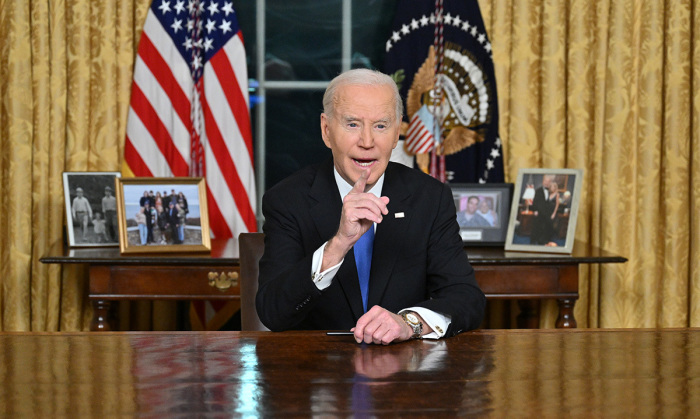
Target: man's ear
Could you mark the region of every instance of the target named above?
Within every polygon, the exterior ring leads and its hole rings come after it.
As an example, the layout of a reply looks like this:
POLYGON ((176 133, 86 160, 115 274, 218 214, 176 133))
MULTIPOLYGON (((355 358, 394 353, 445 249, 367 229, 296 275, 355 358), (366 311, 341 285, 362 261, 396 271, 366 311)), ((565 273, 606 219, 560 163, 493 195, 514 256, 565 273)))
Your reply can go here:
MULTIPOLYGON (((401 130, 399 129, 398 128, 396 135, 396 137, 393 144, 392 149, 395 149, 397 147, 399 139, 400 139, 401 130)), ((399 121, 400 123, 400 120, 399 121)))
POLYGON ((323 141, 327 148, 331 148, 329 133, 329 117, 324 113, 323 112, 320 116, 320 124, 322 136, 323 141))

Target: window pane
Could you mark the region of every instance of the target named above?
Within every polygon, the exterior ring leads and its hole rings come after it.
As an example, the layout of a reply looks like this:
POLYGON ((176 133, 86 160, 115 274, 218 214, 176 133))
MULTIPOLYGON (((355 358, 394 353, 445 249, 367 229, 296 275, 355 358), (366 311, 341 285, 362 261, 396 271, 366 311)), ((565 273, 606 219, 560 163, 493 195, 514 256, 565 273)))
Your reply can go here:
POLYGON ((266 190, 291 174, 310 164, 319 163, 331 156, 330 152, 325 146, 321 137, 320 120, 323 92, 294 91, 290 92, 268 91, 266 103, 266 139, 267 143, 266 166, 266 190))
POLYGON ((390 35, 396 6, 396 0, 353 0, 352 5, 352 68, 366 67, 383 70, 386 41, 390 35))
POLYGON ((256 1, 244 1, 235 3, 235 11, 239 26, 241 30, 246 51, 246 58, 248 74, 249 78, 256 78, 256 51, 257 47, 256 30, 256 1))
POLYGON ((342 8, 342 0, 287 0, 285 1, 267 1, 266 6, 266 79, 274 80, 328 81, 339 73, 341 68, 342 8))

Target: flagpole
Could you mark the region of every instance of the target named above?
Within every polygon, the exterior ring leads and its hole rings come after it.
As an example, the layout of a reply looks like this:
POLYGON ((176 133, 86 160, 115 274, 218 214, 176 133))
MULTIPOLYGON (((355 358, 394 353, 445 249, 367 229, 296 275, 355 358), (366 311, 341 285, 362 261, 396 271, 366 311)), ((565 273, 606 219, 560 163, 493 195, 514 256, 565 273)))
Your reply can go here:
POLYGON ((344 72, 351 69, 352 41, 352 0, 343 0, 342 5, 342 22, 343 20, 342 29, 341 62, 341 71, 344 72))
POLYGON ((257 146, 255 156, 256 162, 255 166, 256 188, 256 218, 258 226, 258 231, 262 231, 263 218, 262 211, 262 198, 265 190, 266 148, 265 118, 266 106, 265 65, 265 0, 258 0, 256 3, 256 28, 257 50, 256 61, 258 86, 257 93, 258 99, 256 109, 256 142, 257 146))

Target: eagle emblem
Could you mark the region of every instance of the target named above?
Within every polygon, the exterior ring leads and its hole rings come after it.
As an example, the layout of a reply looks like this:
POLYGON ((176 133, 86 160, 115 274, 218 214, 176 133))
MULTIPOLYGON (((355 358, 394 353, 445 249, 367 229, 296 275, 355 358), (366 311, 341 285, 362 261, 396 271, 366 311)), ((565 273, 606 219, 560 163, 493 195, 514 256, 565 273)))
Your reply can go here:
POLYGON ((406 109, 409 121, 402 123, 401 130, 406 139, 404 147, 407 154, 416 156, 416 162, 422 170, 427 171, 429 164, 429 152, 435 148, 437 155, 452 155, 474 144, 484 141, 484 129, 490 121, 489 106, 489 90, 486 85, 483 69, 478 65, 478 61, 468 52, 453 42, 445 42, 441 71, 436 80, 435 73, 435 65, 436 55, 433 46, 429 47, 427 57, 414 76, 406 101, 406 109), (442 130, 442 141, 437 134, 439 126, 442 130), (440 89, 443 95, 436 93, 436 84, 440 89))

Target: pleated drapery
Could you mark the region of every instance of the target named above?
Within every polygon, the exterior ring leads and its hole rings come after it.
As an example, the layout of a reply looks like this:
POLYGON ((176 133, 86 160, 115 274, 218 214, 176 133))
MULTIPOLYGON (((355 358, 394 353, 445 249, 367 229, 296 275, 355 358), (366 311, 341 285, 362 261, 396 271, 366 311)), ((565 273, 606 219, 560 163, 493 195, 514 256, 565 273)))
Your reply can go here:
POLYGON ((82 268, 42 264, 39 260, 55 242, 62 240, 65 215, 62 180, 62 171, 118 171, 121 163, 134 57, 143 21, 150 1, 135 1, 46 0, 42 1, 3 1, 0 13, 0 137, 1 141, 0 192, 0 330, 84 330, 88 328, 91 314, 87 298, 86 278, 82 268))

